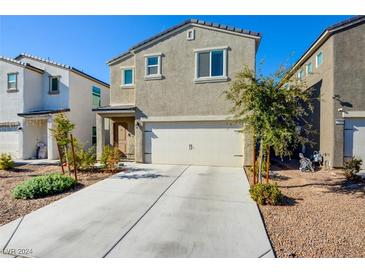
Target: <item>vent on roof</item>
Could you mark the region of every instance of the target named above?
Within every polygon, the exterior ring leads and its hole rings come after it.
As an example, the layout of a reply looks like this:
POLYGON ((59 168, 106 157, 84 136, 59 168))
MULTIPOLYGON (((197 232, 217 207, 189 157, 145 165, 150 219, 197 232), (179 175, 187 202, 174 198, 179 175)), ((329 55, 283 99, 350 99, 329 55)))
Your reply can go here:
POLYGON ((195 30, 193 29, 189 29, 191 30, 187 30, 187 40, 190 40, 188 41, 193 40, 195 39, 195 30))

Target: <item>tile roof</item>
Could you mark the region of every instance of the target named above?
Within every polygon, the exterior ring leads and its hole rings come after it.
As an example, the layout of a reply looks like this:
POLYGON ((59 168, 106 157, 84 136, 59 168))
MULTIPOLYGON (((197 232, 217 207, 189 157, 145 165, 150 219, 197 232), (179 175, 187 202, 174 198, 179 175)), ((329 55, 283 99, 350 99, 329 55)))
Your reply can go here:
POLYGON ((138 43, 133 46, 127 51, 111 59, 107 62, 108 64, 116 60, 128 55, 132 51, 162 36, 166 35, 166 34, 182 27, 189 24, 196 24, 204 26, 211 27, 218 29, 235 32, 238 33, 256 37, 260 40, 262 36, 261 33, 243 29, 226 25, 223 24, 213 23, 201 20, 195 19, 188 19, 181 23, 171 27, 149 38, 138 43))
POLYGON ((12 63, 16 65, 22 66, 22 67, 31 69, 36 71, 40 73, 44 73, 44 70, 41 69, 33 66, 26 62, 24 62, 11 58, 3 56, 0 56, 0 60, 1 60, 12 63))
POLYGON ((64 64, 48 59, 43 58, 25 53, 21 53, 16 57, 14 59, 19 62, 18 60, 24 57, 33 59, 39 61, 49 64, 59 67, 69 70, 70 70, 83 76, 99 83, 105 86, 110 87, 110 85, 109 84, 90 75, 84 72, 83 71, 69 65, 64 64))

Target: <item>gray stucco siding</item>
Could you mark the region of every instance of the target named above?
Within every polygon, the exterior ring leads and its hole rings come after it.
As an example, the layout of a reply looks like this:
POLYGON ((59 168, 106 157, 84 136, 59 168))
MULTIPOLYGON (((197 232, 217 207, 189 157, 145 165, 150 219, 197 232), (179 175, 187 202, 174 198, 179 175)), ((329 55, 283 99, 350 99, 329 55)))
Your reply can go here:
POLYGON ((188 27, 163 40, 148 47, 141 51, 137 52, 135 57, 136 67, 135 75, 136 79, 136 106, 142 111, 144 116, 173 116, 196 115, 222 115, 229 114, 230 104, 222 95, 223 91, 228 89, 230 82, 204 83, 194 83, 195 73, 195 57, 194 50, 204 48, 228 46, 227 73, 229 78, 233 79, 238 72, 246 65, 254 70, 255 66, 255 40, 218 31, 195 27, 195 39, 189 42, 186 37, 186 30, 192 27, 188 27), (161 62, 163 79, 159 80, 144 80, 145 72, 145 54, 162 53, 161 62))
MULTIPOLYGON (((365 24, 363 23, 360 25, 335 34, 334 37, 334 95, 338 96, 338 100, 334 100, 333 106, 336 119, 342 119, 342 113, 337 110, 341 108, 345 111, 365 111, 365 53, 364 49, 365 45, 365 24)), ((334 167, 340 167, 343 165, 344 139, 343 125, 339 125, 335 127, 334 150, 334 167)))

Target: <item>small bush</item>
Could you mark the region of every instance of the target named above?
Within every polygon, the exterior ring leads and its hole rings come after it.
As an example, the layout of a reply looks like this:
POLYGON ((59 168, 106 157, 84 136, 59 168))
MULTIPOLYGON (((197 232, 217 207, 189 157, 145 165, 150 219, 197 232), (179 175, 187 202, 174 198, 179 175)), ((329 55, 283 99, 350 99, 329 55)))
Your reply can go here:
POLYGON ((10 154, 6 154, 2 153, 1 155, 0 153, 0 170, 8 170, 13 168, 14 167, 14 163, 10 154))
POLYGON ((357 174, 360 170, 362 164, 362 160, 358 158, 354 157, 352 157, 352 159, 348 161, 345 162, 344 167, 344 174, 347 180, 355 180, 359 178, 359 177, 357 174))
POLYGON ((15 187, 12 193, 14 198, 19 199, 33 199, 43 197, 54 194, 61 193, 75 186, 77 182, 73 178, 65 176, 61 174, 51 174, 35 177, 20 184, 15 187))
POLYGON ((100 161, 103 166, 108 169, 113 171, 117 169, 118 168, 118 164, 120 160, 121 156, 121 154, 120 150, 116 147, 108 146, 109 145, 105 146, 104 146, 100 161))
POLYGON ((261 205, 277 205, 281 203, 283 199, 283 195, 276 184, 269 184, 259 183, 252 186, 251 186, 249 191, 252 199, 256 202, 261 205))
MULTIPOLYGON (((75 155, 77 167, 78 170, 87 170, 93 168, 96 162, 96 151, 95 146, 93 146, 86 150, 83 147, 75 137, 74 139, 74 143, 75 155)), ((73 150, 69 149, 68 154, 69 164, 74 167, 73 158, 72 151, 73 150)))

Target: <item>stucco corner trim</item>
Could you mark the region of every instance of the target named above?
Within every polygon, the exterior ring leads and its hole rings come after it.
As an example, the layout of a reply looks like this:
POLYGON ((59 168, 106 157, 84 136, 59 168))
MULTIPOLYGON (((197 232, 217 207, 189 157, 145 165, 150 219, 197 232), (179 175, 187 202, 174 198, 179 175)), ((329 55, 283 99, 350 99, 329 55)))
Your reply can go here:
POLYGON ((344 112, 342 113, 342 117, 347 118, 365 118, 365 111, 347 111, 349 112, 344 112))

